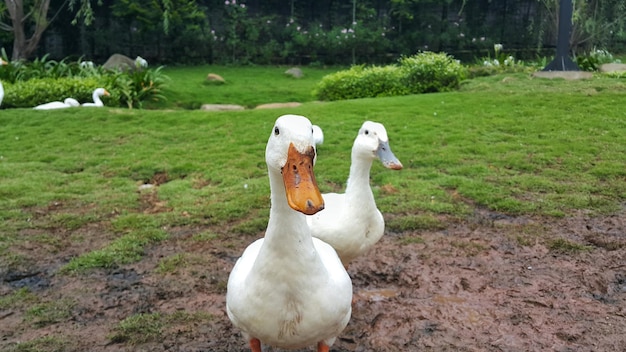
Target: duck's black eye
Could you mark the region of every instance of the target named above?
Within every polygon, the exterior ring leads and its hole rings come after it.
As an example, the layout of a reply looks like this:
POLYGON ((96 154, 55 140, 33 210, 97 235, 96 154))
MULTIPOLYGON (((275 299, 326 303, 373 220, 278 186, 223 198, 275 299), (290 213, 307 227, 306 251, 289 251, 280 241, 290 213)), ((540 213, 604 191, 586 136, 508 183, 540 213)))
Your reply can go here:
POLYGON ((279 135, 280 133, 279 128, 277 127, 274 128, 274 133, 275 135, 279 135))
POLYGON ((370 134, 369 133, 369 130, 365 130, 364 133, 366 135, 370 134))

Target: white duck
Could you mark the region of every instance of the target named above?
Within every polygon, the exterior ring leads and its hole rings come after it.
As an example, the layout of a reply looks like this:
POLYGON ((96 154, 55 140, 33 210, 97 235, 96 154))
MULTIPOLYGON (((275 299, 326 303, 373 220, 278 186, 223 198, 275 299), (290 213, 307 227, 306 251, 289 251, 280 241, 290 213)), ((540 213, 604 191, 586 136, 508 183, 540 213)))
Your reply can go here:
POLYGON ((261 343, 284 349, 298 349, 317 344, 317 352, 327 352, 337 337, 346 326, 351 316, 352 283, 334 249, 329 245, 311 236, 304 214, 311 215, 323 209, 324 205, 312 171, 316 155, 313 142, 312 125, 306 117, 294 115, 285 115, 278 118, 272 130, 265 152, 270 182, 271 198, 270 216, 265 236, 249 245, 235 265, 230 275, 227 288, 226 305, 228 315, 233 324, 241 330, 248 341, 253 352, 261 352, 261 343))
POLYGON ((66 98, 63 102, 59 101, 55 101, 39 105, 34 107, 33 109, 38 110, 45 110, 60 109, 65 108, 76 107, 80 106, 80 104, 76 99, 72 98, 66 98))
POLYGON ((350 172, 345 193, 325 193, 323 196, 325 204, 325 211, 307 217, 307 221, 311 229, 312 235, 332 245, 339 255, 343 263, 347 268, 348 263, 357 257, 367 252, 383 235, 385 226, 383 217, 376 205, 373 193, 370 186, 370 171, 373 161, 378 158, 386 168, 397 170, 402 169, 402 165, 390 149, 386 129, 382 124, 366 120, 361 127, 352 147, 350 172))
POLYGON ((100 97, 105 96, 109 96, 110 94, 106 89, 102 88, 98 88, 93 91, 92 97, 94 102, 92 103, 83 103, 82 106, 85 107, 103 107, 104 105, 100 97))
POLYGON ((317 125, 313 125, 312 128, 313 128, 313 132, 314 142, 316 146, 319 145, 323 144, 324 139, 324 135, 322 129, 317 125))
MULTIPOLYGON (((0 105, 1 107, 4 96, 4 88, 1 81, 0 82, 0 105)), ((8 63, 1 58, 0 59, 0 66, 8 64, 8 63)))

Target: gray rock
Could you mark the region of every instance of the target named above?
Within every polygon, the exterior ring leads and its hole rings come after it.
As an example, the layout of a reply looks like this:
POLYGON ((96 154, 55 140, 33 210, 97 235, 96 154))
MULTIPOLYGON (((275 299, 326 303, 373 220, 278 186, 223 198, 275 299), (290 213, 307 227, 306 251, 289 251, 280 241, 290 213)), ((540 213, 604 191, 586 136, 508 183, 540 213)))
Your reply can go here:
POLYGON ((533 73, 533 77, 546 78, 551 79, 556 78, 560 78, 568 80, 585 79, 590 79, 594 76, 591 72, 581 71, 538 71, 533 73))
POLYGON ((599 69, 600 72, 619 72, 626 71, 626 64, 618 63, 609 63, 605 64, 602 64, 599 69))
POLYGON ((274 103, 262 104, 255 107, 255 109, 265 109, 284 108, 291 108, 300 106, 302 104, 298 102, 288 102, 286 103, 274 103))
POLYGON ((291 76, 295 78, 302 78, 304 75, 301 69, 296 67, 292 68, 291 68, 286 71, 285 72, 286 75, 291 76))
POLYGON ((206 78, 207 81, 223 83, 225 83, 225 82, 224 78, 217 74, 213 73, 209 73, 206 78))
POLYGON ((231 104, 203 104, 200 109, 200 110, 207 111, 225 111, 242 110, 246 110, 243 106, 231 104))
POLYGON ((142 65, 144 61, 147 67, 147 63, 143 58, 139 57, 137 58, 141 60, 134 60, 124 55, 120 54, 114 54, 103 64, 103 68, 110 70, 130 71, 141 70, 144 68, 142 65))

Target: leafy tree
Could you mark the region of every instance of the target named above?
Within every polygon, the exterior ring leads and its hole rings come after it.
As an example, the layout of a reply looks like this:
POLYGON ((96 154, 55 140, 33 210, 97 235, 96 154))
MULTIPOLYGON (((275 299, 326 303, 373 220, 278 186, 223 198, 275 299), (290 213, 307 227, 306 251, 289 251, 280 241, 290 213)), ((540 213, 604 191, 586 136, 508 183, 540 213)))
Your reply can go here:
POLYGON ((156 49, 158 57, 162 57, 163 52, 171 47, 182 48, 182 52, 178 53, 177 57, 194 56, 197 51, 203 52, 202 48, 206 47, 211 41, 211 35, 205 13, 205 9, 199 6, 196 0, 163 0, 159 1, 147 0, 117 0, 111 6, 112 14, 120 26, 129 30, 116 34, 118 38, 132 43, 138 41, 142 44, 152 46, 156 49))
MULTIPOLYGON (((50 0, 6 0, 0 7, 0 29, 4 31, 13 33, 13 44, 12 59, 15 60, 28 58, 36 50, 42 35, 49 25, 60 13, 69 1, 76 1, 74 0, 65 0, 55 11, 49 18, 50 4, 50 0), (5 21, 7 12, 10 23, 5 21)), ((80 0, 87 2, 89 0, 80 0)))
MULTIPOLYGON (((64 0, 55 7, 51 5, 51 0, 6 0, 0 6, 0 30, 13 33, 13 43, 12 60, 28 59, 36 50, 44 32, 55 19, 66 9, 75 13, 71 23, 75 25, 81 22, 89 26, 94 20, 94 13, 91 0, 64 0)), ((159 7, 159 11, 150 14, 159 13, 159 18, 149 16, 145 19, 153 25, 161 24, 164 32, 168 33, 172 17, 172 0, 162 0, 146 3, 153 7, 159 7)), ((187 5, 191 4, 195 5, 195 1, 178 1, 187 5)), ((186 11, 189 6, 183 6, 179 11, 186 11)), ((102 5, 102 0, 96 0, 97 5, 102 5)), ((134 9, 141 9, 137 4, 134 9)))

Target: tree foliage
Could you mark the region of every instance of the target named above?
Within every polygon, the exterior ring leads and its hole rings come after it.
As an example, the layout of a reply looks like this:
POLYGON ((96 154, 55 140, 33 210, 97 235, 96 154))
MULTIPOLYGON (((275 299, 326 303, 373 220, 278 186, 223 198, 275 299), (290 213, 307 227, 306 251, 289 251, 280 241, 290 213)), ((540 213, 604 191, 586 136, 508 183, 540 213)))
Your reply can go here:
MULTIPOLYGON (((105 2, 98 0, 5 0, 0 7, 0 28, 9 33, 13 42, 12 57, 24 58, 50 53, 55 59, 72 55, 102 61, 115 52, 131 56, 140 55, 152 62, 173 62, 321 64, 388 63, 404 55, 412 55, 420 51, 448 52, 464 60, 484 56, 498 43, 515 52, 517 57, 530 58, 551 54, 556 43, 558 5, 560 0, 509 0, 505 1, 431 0, 358 0, 347 1, 321 0, 313 2, 302 0, 112 0, 105 2), (24 16, 7 7, 9 3, 23 4, 24 16), (17 29, 15 23, 23 23, 23 36, 17 29), (62 43, 64 47, 60 48, 53 43, 62 43)), ((574 28, 571 39, 573 52, 587 52, 596 47, 620 53, 626 51, 626 3, 622 0, 574 0, 574 28)))

